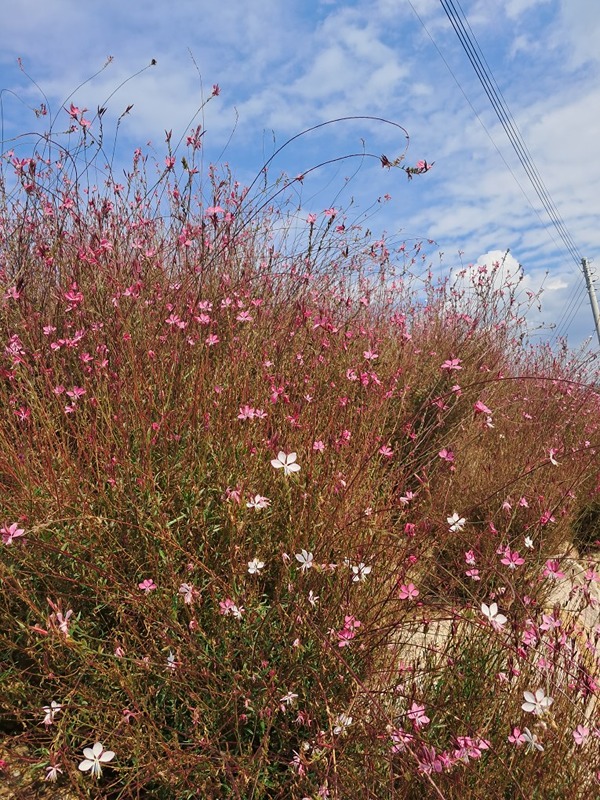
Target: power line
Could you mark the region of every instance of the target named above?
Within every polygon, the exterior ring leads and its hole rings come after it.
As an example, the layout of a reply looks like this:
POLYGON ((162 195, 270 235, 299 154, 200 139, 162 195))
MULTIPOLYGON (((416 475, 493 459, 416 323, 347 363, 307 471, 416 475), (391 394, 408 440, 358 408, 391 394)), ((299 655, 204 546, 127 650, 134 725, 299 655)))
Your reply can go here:
MULTIPOLYGON (((460 17, 452 0, 439 0, 457 35, 466 54, 477 75, 482 86, 491 103, 502 126, 540 201, 573 260, 579 267, 581 263, 581 256, 556 207, 534 163, 531 155, 523 140, 515 121, 505 102, 468 22, 468 32, 460 17)), ((457 5, 466 21, 463 9, 457 0, 457 5)))
MULTIPOLYGON (((598 309, 593 285, 589 276, 586 260, 582 258, 537 169, 515 121, 505 101, 461 6, 459 0, 456 3, 469 30, 466 29, 457 11, 453 0, 439 0, 457 35, 465 52, 479 79, 505 131, 543 206, 571 256, 582 268, 591 305, 598 339, 600 344, 600 325, 598 309)), ((581 300, 569 314, 570 307, 577 302, 571 291, 571 298, 561 317, 553 338, 559 335, 564 318, 566 329, 571 323, 583 301, 581 300)), ((581 287, 579 294, 584 291, 581 287)))
POLYGON ((550 341, 554 341, 567 333, 568 329, 577 315, 585 300, 586 289, 583 285, 576 291, 572 291, 570 299, 555 326, 553 335, 550 341))
POLYGON ((517 176, 503 154, 498 147, 482 119, 473 105, 447 60, 436 43, 423 20, 416 10, 411 0, 407 0, 413 12, 421 24, 424 30, 466 101, 474 115, 480 124, 498 155, 515 181, 527 203, 537 217, 544 230, 557 248, 561 248, 555 237, 552 230, 547 227, 547 223, 543 220, 541 215, 535 207, 526 192, 517 176))
MULTIPOLYGON (((452 0, 440 0, 446 14, 456 33, 467 56, 477 75, 516 154, 553 226, 575 264, 580 268, 583 261, 575 243, 558 211, 543 181, 498 85, 484 56, 459 1, 455 0, 467 26, 462 21, 452 0)), ((410 0, 407 0, 413 11, 493 145, 518 185, 526 200, 555 244, 560 248, 553 235, 530 200, 515 174, 498 148, 442 53, 410 0)), ((578 290, 575 286, 570 292, 569 300, 563 308, 561 316, 556 326, 552 339, 556 339, 560 335, 562 328, 566 331, 583 303, 584 287, 580 284, 578 290)))

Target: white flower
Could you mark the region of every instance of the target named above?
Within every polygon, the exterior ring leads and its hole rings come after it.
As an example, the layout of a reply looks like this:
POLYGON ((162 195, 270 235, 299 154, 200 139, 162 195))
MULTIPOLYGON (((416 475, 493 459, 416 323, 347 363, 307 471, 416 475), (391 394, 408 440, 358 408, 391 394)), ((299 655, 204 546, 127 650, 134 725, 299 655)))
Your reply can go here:
POLYGON ((302 548, 301 553, 295 554, 295 558, 301 564, 301 568, 303 572, 312 567, 314 558, 313 553, 306 550, 302 548))
POLYGON ((257 494, 246 503, 246 508, 252 508, 256 511, 263 509, 269 506, 271 501, 267 498, 258 494, 257 494))
POLYGON ((533 541, 531 537, 527 536, 526 535, 524 542, 526 548, 532 549, 533 547, 533 541))
POLYGON ((447 521, 450 526, 450 532, 457 532, 462 531, 466 522, 465 518, 460 518, 457 512, 454 512, 452 516, 447 518, 447 521))
POLYGON ((559 462, 556 461, 555 457, 556 449, 551 448, 549 451, 549 457, 550 463, 554 465, 555 466, 559 466, 559 462))
POLYGON ((85 758, 79 765, 79 770, 86 772, 91 770, 91 776, 100 777, 102 773, 101 763, 106 763, 114 759, 115 753, 111 751, 105 751, 102 743, 96 742, 92 748, 84 748, 83 751, 85 758))
POLYGON ((298 696, 297 693, 289 692, 281 698, 280 697, 280 702, 285 704, 289 706, 293 705, 298 696))
POLYGON ((184 602, 191 605, 197 592, 197 590, 190 584, 186 583, 182 583, 179 588, 178 593, 184 596, 184 602))
POLYGON ((484 603, 481 604, 481 611, 488 619, 494 628, 498 630, 507 622, 507 617, 498 612, 498 605, 493 601, 489 606, 484 603))
POLYGON ((539 741, 537 735, 531 732, 529 728, 525 727, 522 734, 522 738, 527 745, 527 750, 532 750, 536 749, 543 752, 544 748, 539 741))
POLYGON ((55 716, 62 708, 61 704, 57 703, 56 701, 52 701, 50 706, 44 706, 43 710, 45 713, 45 717, 43 721, 43 725, 49 726, 53 724, 55 716))
POLYGON ((544 690, 540 688, 534 694, 528 691, 524 692, 524 697, 526 702, 522 704, 522 709, 529 713, 533 713, 536 715, 542 715, 550 706, 553 702, 553 698, 545 695, 544 690))
POLYGON ((175 671, 177 667, 178 663, 175 656, 171 650, 170 649, 167 659, 167 668, 171 671, 175 671))
POLYGON ((352 716, 350 716, 344 713, 341 713, 335 717, 334 721, 333 734, 338 735, 345 733, 347 727, 348 727, 352 724, 353 720, 352 716))
POLYGON ((58 777, 58 773, 62 774, 63 770, 59 766, 55 765, 48 765, 46 768, 46 774, 44 777, 44 781, 56 782, 58 777))
POLYGON ((248 562, 248 574, 257 574, 265 567, 265 562, 261 561, 257 558, 252 559, 254 560, 248 562))
POLYGON ((353 582, 361 582, 365 580, 367 576, 371 573, 373 567, 367 566, 362 562, 357 565, 352 565, 353 579, 352 577, 353 582))
POLYGON ((300 470, 300 465, 296 463, 297 458, 297 454, 294 452, 287 454, 280 450, 276 459, 271 460, 272 466, 277 469, 283 468, 285 477, 300 470))
POLYGON ((309 592, 308 597, 308 601, 311 605, 311 606, 315 607, 319 599, 319 596, 315 595, 312 589, 309 592))

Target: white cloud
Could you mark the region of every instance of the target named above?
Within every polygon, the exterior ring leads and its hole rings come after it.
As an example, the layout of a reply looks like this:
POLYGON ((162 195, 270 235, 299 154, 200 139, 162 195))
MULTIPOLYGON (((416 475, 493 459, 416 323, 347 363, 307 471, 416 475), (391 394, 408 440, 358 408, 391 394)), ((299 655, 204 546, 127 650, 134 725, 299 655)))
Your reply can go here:
POLYGON ((505 0, 504 7, 505 12, 508 18, 515 19, 523 15, 524 13, 540 6, 547 5, 552 1, 550 0, 505 0))
POLYGON ((600 3, 587 0, 560 0, 561 31, 569 38, 568 49, 570 60, 575 65, 581 65, 587 61, 600 62, 600 53, 598 49, 598 43, 600 39, 600 3))

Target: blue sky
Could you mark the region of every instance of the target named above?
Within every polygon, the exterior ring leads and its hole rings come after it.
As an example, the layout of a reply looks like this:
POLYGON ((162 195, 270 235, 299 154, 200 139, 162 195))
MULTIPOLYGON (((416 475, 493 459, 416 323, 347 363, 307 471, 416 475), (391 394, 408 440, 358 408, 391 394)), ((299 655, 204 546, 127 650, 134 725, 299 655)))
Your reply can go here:
MULTIPOLYGON (((107 105, 106 132, 129 104, 135 105, 120 127, 116 161, 126 165, 134 148, 151 141, 162 158, 165 129, 173 129, 175 139, 185 132, 202 101, 218 83, 222 93, 207 104, 201 117, 207 159, 226 160, 242 183, 249 181, 276 147, 301 130, 336 117, 354 115, 382 116, 405 127, 410 136, 407 164, 423 159, 436 162, 431 172, 409 183, 402 172, 382 170, 376 160, 348 163, 313 177, 303 190, 303 209, 316 212, 353 200, 357 216, 385 193, 392 197, 368 223, 373 232, 387 231, 396 240, 421 238, 435 241, 426 248, 436 269, 444 272, 495 259, 507 249, 524 268, 526 289, 544 288, 542 314, 531 315, 531 325, 559 323, 558 331, 576 346, 595 331, 580 271, 549 222, 438 0, 307 0, 230 0, 223 2, 146 0, 142 3, 65 0, 19 0, 19 12, 4 17, 0 33, 0 83, 3 105, 4 150, 17 144, 12 138, 40 126, 30 109, 43 98, 18 67, 17 57, 44 91, 55 114, 75 88, 101 68, 109 55, 115 57, 108 67, 72 96, 78 106, 107 105), (155 58, 158 64, 127 83, 106 101, 119 85, 155 58)), ((600 209, 600 50, 600 4, 589 0, 461 0, 466 16, 547 188, 579 252, 600 264, 598 236, 600 209)), ((404 151, 404 141, 393 126, 354 122, 327 127, 285 149, 272 164, 272 173, 297 174, 320 160, 362 150, 394 157, 404 151)))

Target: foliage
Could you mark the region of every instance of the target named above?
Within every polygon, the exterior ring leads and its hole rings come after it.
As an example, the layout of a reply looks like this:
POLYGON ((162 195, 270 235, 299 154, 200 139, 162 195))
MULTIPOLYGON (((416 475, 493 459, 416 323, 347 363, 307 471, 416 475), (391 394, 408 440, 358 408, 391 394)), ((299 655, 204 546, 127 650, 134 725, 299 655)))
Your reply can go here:
POLYGON ((100 142, 81 110, 68 110, 75 146, 52 143, 26 158, 5 153, 0 214, 0 277, 2 338, 0 455, 2 731, 17 748, 3 768, 27 770, 40 792, 55 781, 79 797, 132 798, 363 798, 591 797, 600 766, 599 737, 591 715, 598 691, 595 639, 580 626, 600 577, 590 562, 573 575, 567 558, 573 526, 582 525, 581 507, 597 508, 599 484, 597 455, 600 396, 574 353, 526 345, 518 281, 499 284, 500 264, 457 287, 434 281, 419 244, 392 247, 351 222, 340 208, 307 214, 294 204, 305 176, 261 188, 240 186, 225 167, 200 172, 201 130, 190 131, 180 169, 170 141, 156 181, 150 180, 148 156, 137 150, 124 186, 105 173, 103 184, 77 165, 100 142), (551 608, 552 590, 571 579, 574 587, 564 608, 551 608), (522 697, 541 688, 552 702, 531 712, 522 697))

